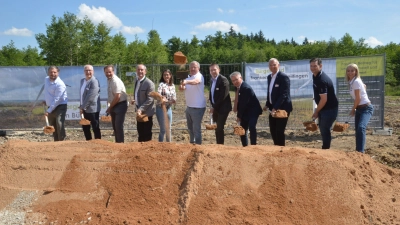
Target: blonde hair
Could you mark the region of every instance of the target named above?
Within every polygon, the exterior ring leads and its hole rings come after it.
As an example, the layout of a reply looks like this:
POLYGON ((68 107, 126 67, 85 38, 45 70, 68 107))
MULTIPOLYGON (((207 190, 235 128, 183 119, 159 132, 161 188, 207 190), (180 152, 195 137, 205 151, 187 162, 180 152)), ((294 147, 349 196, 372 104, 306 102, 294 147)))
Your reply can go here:
POLYGON ((357 64, 352 63, 350 64, 346 67, 346 80, 349 81, 350 81, 350 79, 347 75, 347 70, 349 67, 354 69, 356 70, 356 74, 355 76, 356 78, 360 78, 359 68, 358 68, 357 64))

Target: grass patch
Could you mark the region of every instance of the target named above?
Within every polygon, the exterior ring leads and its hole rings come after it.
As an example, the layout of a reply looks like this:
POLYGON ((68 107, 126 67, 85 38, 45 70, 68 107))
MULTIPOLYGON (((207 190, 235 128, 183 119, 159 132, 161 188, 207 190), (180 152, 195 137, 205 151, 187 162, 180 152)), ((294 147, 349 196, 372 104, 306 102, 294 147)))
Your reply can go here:
POLYGON ((385 85, 385 96, 400 96, 400 86, 397 86, 385 85))

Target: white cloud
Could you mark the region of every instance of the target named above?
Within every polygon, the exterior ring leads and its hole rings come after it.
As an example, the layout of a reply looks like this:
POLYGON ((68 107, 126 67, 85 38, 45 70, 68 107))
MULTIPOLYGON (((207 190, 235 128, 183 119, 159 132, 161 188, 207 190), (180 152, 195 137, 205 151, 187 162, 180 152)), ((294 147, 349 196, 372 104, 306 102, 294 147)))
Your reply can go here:
POLYGON ((240 32, 243 28, 239 27, 239 25, 222 21, 216 22, 218 21, 213 21, 211 22, 207 22, 199 25, 195 27, 196 29, 201 30, 215 30, 227 32, 232 27, 236 32, 240 32))
POLYGON ((123 25, 123 24, 120 19, 116 16, 109 10, 103 7, 99 7, 97 8, 94 6, 90 7, 85 4, 81 4, 79 7, 78 19, 79 18, 83 19, 86 15, 94 24, 100 24, 98 23, 103 22, 108 26, 114 29, 121 31, 122 33, 129 34, 134 34, 143 33, 144 31, 145 30, 138 26, 132 27, 123 25))
POLYGON ((144 30, 141 28, 137 26, 135 27, 122 26, 122 28, 120 29, 122 33, 131 34, 135 34, 144 33, 144 30))
POLYGON ((379 45, 385 45, 380 41, 376 39, 377 38, 370 36, 372 37, 370 37, 363 42, 366 44, 367 44, 373 48, 374 48, 379 45))
MULTIPOLYGON (((300 44, 302 44, 306 37, 302 35, 297 38, 300 42, 300 44)), ((310 40, 312 39, 307 38, 308 43, 314 43, 317 41, 314 40, 310 40)))
POLYGON ((90 7, 85 4, 81 4, 79 7, 79 11, 78 16, 80 18, 84 18, 86 15, 93 23, 97 24, 103 21, 106 25, 111 27, 115 29, 118 29, 123 26, 121 20, 117 17, 110 11, 103 7, 97 7, 99 8, 93 7, 95 6, 90 7))
POLYGON ((299 40, 304 41, 305 38, 306 37, 302 35, 298 37, 299 40))
MULTIPOLYGON (((225 11, 223 9, 219 8, 217 8, 218 12, 220 13, 224 13, 225 11)), ((233 13, 236 11, 232 9, 228 9, 230 10, 227 10, 227 13, 233 13)))
POLYGON ((3 34, 13 36, 32 36, 33 34, 33 32, 26 28, 19 29, 14 27, 12 27, 12 28, 3 32, 3 34))

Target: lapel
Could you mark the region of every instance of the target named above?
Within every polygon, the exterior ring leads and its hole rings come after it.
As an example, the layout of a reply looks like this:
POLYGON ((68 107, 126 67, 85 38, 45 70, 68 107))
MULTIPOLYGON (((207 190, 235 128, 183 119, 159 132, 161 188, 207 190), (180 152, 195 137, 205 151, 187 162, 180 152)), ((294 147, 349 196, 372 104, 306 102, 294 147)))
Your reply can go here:
POLYGON ((136 92, 137 85, 140 84, 139 87, 140 89, 142 85, 147 78, 146 76, 142 81, 137 80, 135 84, 135 88, 134 92, 136 92))
POLYGON ((219 75, 217 78, 216 82, 216 86, 217 88, 220 84, 222 79, 221 76, 223 75, 219 75))
MULTIPOLYGON (((276 84, 279 84, 280 71, 278 71, 277 75, 276 73, 276 77, 274 83, 273 85, 272 83, 273 87, 271 87, 272 89, 271 94, 271 98, 274 93, 274 89, 275 91, 274 87, 276 84)), ((269 84, 271 83, 272 77, 273 76, 269 77, 269 84)))
POLYGON ((243 89, 244 91, 245 85, 246 85, 244 81, 243 81, 241 85, 240 84, 239 93, 238 91, 239 96, 238 96, 240 100, 242 93, 243 89))
POLYGON ((267 77, 268 87, 268 93, 269 95, 269 91, 272 78, 272 75, 270 75, 267 77))
POLYGON ((275 83, 278 83, 280 76, 280 72, 279 70, 276 76, 275 83))
MULTIPOLYGON (((84 89, 83 96, 86 96, 89 88, 90 88, 91 82, 92 82, 92 78, 90 79, 87 81, 86 80, 86 85, 84 89)), ((85 81, 85 77, 82 81, 82 85, 83 85, 85 81)))
POLYGON ((135 97, 136 89, 139 88, 138 91, 137 96, 138 99, 137 100, 136 98, 134 99, 138 101, 140 98, 140 90, 142 89, 143 85, 144 84, 146 79, 148 78, 146 77, 141 81, 137 80, 135 84, 134 97, 135 97), (138 86, 139 84, 139 87, 138 86))
POLYGON ((218 93, 219 88, 221 81, 221 76, 220 74, 217 78, 214 91, 214 97, 216 93, 218 93))
POLYGON ((246 84, 244 80, 240 86, 238 94, 238 100, 237 107, 238 111, 243 109, 242 103, 243 105, 242 101, 243 102, 242 98, 244 89, 246 88, 246 84))

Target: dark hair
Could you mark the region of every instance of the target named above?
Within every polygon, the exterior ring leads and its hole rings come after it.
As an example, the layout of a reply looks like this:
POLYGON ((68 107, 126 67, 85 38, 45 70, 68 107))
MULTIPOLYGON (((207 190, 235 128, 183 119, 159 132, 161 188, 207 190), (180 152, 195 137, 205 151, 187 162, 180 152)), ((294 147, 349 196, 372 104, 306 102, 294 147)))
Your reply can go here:
POLYGON ((114 66, 110 64, 111 65, 106 65, 103 70, 105 71, 107 68, 111 67, 114 72, 114 66))
POLYGON ((173 83, 173 77, 172 72, 168 69, 166 69, 162 71, 160 80, 158 81, 161 82, 165 82, 163 76, 164 73, 167 72, 169 73, 171 77, 169 82, 168 84, 170 87, 173 83))
POLYGON ((216 63, 211 63, 209 67, 215 66, 219 69, 220 69, 218 64, 216 63))
POLYGON ((318 65, 321 65, 322 64, 322 60, 319 58, 313 58, 308 62, 312 63, 313 62, 317 62, 318 65))
POLYGON ((58 73, 60 71, 58 67, 56 66, 49 66, 48 71, 48 72, 53 69, 56 69, 58 73))

